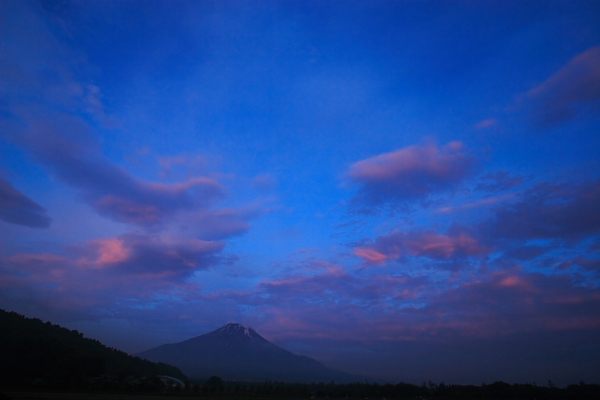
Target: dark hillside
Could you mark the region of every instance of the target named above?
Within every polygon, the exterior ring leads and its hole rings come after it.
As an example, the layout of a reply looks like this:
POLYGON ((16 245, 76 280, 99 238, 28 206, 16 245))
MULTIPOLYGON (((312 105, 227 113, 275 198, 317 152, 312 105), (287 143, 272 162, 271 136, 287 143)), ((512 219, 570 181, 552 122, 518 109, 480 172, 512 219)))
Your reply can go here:
POLYGON ((124 352, 105 346, 97 340, 84 338, 82 333, 36 319, 27 318, 17 313, 0 310, 0 387, 4 388, 36 385, 61 388, 86 386, 93 382, 111 380, 118 383, 133 377, 151 377, 161 375, 169 375, 183 380, 187 379, 178 368, 162 363, 155 363, 131 356, 124 352))

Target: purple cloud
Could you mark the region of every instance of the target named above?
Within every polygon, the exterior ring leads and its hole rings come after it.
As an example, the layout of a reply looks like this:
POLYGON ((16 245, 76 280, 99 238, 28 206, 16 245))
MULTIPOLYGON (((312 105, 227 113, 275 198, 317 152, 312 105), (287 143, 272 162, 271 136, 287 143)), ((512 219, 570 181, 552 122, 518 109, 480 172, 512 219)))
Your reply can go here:
POLYGON ((95 273, 103 281, 113 284, 115 279, 123 279, 127 276, 143 281, 171 282, 178 281, 182 282, 196 271, 205 269, 220 262, 218 255, 224 248, 224 243, 183 237, 126 234, 117 237, 97 239, 74 245, 67 246, 67 255, 47 254, 17 254, 3 259, 3 265, 39 277, 41 281, 48 279, 59 285, 65 277, 65 282, 77 276, 83 277, 95 273))
POLYGON ((225 209, 204 211, 200 211, 186 217, 186 225, 196 236, 209 240, 221 240, 229 237, 242 235, 248 231, 251 227, 250 220, 264 214, 267 211, 254 208, 246 209, 225 209))
POLYGON ((525 94, 525 98, 531 102, 533 115, 540 127, 548 127, 573 118, 579 114, 585 113, 591 110, 598 110, 600 95, 600 47, 593 47, 576 56, 566 65, 544 82, 525 94))
POLYGON ((91 129, 85 121, 75 117, 63 115, 53 115, 51 119, 33 121, 30 133, 26 135, 24 141, 36 160, 45 165, 62 180, 80 190, 84 198, 102 215, 120 222, 146 227, 159 225, 179 211, 187 211, 205 207, 218 198, 222 197, 224 192, 223 186, 213 179, 205 177, 196 177, 180 183, 168 184, 146 181, 133 177, 124 169, 101 157, 98 144, 92 140, 91 129))
POLYGON ((0 219, 6 222, 36 228, 48 228, 51 223, 51 218, 45 214, 47 210, 16 189, 7 181, 0 177, 0 219))
POLYGON ((76 245, 68 246, 64 255, 44 253, 40 254, 17 254, 7 257, 0 258, 0 304, 11 304, 12 309, 41 310, 71 320, 96 318, 103 314, 104 310, 111 309, 111 315, 127 314, 129 307, 140 302, 165 304, 159 297, 169 298, 174 295, 180 298, 199 290, 197 285, 186 280, 194 273, 219 264, 222 260, 219 254, 224 247, 224 243, 180 237, 138 235, 128 234, 117 237, 93 240, 76 245))
POLYGON ((86 260, 90 267, 118 273, 140 275, 169 280, 180 280, 188 277, 194 272, 216 264, 220 261, 215 255, 223 250, 224 243, 208 241, 182 237, 178 238, 128 234, 114 238, 93 240, 84 245, 87 255, 82 260, 86 260))
POLYGON ((395 231, 377 238, 371 243, 354 248, 353 253, 369 265, 384 265, 390 260, 402 259, 408 257, 426 257, 437 260, 446 260, 471 256, 480 256, 490 253, 491 249, 481 244, 476 237, 464 230, 454 227, 445 234, 441 234, 431 231, 415 231, 405 232, 395 231))
MULTIPOLYGON (((502 335, 531 332, 532 328, 539 331, 574 330, 600 330, 600 316, 597 312, 600 299, 595 289, 581 286, 569 275, 549 276, 537 273, 529 273, 517 268, 501 270, 474 271, 463 278, 456 276, 438 283, 424 277, 394 276, 355 277, 339 269, 331 269, 313 276, 291 276, 276 280, 262 282, 252 293, 235 293, 236 302, 252 305, 272 332, 288 339, 315 338, 315 331, 322 338, 368 342, 375 340, 389 341, 418 340, 447 340, 452 337, 493 338, 502 335), (327 323, 328 330, 316 328, 327 323)), ((222 293, 226 297, 231 300, 230 294, 222 293)))
POLYGON ((425 198, 434 193, 452 188, 464 180, 471 172, 475 162, 473 158, 463 152, 463 144, 459 142, 452 142, 442 147, 431 144, 424 146, 411 146, 388 153, 386 153, 357 162, 351 165, 347 174, 350 180, 358 184, 360 188, 353 201, 369 206, 376 206, 394 202, 425 198))
POLYGON ((518 269, 489 272, 480 276, 476 280, 446 292, 431 304, 431 313, 443 313, 456 321, 462 320, 476 325, 478 331, 489 335, 534 329, 549 330, 591 329, 600 329, 600 315, 597 311, 600 299, 595 289, 577 286, 575 279, 568 275, 559 275, 549 276, 538 273, 528 273, 518 269))

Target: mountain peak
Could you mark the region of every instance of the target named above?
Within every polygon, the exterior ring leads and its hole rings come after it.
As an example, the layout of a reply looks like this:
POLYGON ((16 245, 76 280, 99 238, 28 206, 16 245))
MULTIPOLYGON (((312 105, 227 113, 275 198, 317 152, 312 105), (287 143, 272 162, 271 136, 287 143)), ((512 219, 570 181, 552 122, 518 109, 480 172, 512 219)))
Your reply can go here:
POLYGON ((232 322, 224 325, 220 328, 213 332, 216 333, 241 334, 242 332, 246 337, 252 338, 252 336, 257 334, 249 325, 232 322))

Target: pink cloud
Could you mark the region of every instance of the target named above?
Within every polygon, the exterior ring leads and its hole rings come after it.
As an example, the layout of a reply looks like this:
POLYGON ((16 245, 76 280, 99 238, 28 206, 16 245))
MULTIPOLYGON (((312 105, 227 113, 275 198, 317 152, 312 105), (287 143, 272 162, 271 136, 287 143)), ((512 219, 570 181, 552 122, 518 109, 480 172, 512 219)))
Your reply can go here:
POLYGON ((97 245, 98 259, 97 257, 96 263, 100 265, 118 263, 125 261, 130 257, 130 251, 122 239, 114 238, 110 238, 108 239, 102 239, 91 241, 90 244, 97 245))
POLYGON ((427 197, 431 194, 440 191, 449 189, 458 184, 471 173, 474 163, 474 159, 463 151, 463 145, 459 142, 452 142, 442 147, 431 144, 424 146, 411 146, 392 152, 383 154, 357 162, 351 165, 347 174, 351 181, 358 183, 360 187, 354 200, 371 206, 378 205, 394 201, 400 201, 427 197))
POLYGON ((594 110, 598 110, 598 100, 600 100, 600 47, 593 47, 576 56, 566 65, 544 82, 525 94, 525 98, 532 103, 534 116, 541 127, 551 126, 557 123, 571 119, 580 114, 594 110))
POLYGON ((398 254, 383 254, 376 250, 372 248, 359 248, 354 248, 353 254, 360 258, 361 258, 370 264, 379 265, 383 265, 389 259, 395 259, 401 256, 398 254))

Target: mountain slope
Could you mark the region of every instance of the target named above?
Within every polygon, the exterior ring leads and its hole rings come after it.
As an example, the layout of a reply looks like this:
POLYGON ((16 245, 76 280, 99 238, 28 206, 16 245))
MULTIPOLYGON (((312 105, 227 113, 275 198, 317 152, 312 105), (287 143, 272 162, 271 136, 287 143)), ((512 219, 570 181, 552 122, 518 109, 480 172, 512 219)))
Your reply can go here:
POLYGON ((360 380, 363 378, 328 368, 312 358, 296 355, 273 344, 262 337, 251 328, 245 325, 230 323, 212 332, 178 343, 164 345, 136 354, 140 357, 153 361, 159 361, 178 366, 187 375, 191 378, 207 378, 213 374, 225 379, 250 380, 268 380, 294 382, 326 381, 347 382, 360 380))
POLYGON ((26 385, 30 382, 41 379, 42 382, 69 386, 78 385, 88 378, 109 375, 121 377, 130 376, 146 376, 169 375, 183 380, 185 377, 178 368, 168 365, 154 363, 134 357, 113 348, 108 348, 96 340, 85 338, 77 331, 71 330, 36 319, 27 318, 17 313, 0 310, 0 387, 10 387, 26 385))

